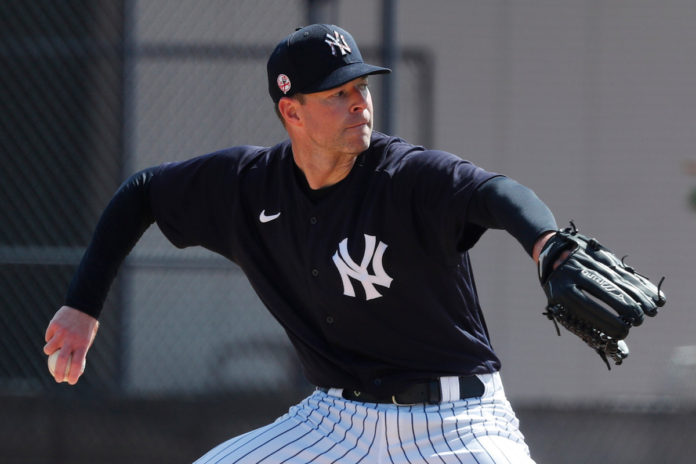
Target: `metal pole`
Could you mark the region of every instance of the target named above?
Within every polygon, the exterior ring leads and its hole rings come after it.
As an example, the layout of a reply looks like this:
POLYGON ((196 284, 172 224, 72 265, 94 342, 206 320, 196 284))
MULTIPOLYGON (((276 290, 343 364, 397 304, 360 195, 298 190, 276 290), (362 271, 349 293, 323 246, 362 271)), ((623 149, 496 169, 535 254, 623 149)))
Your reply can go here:
POLYGON ((326 23, 331 23, 335 24, 337 19, 337 0, 306 0, 307 24, 326 23))
POLYGON ((306 9, 307 24, 314 24, 320 22, 318 18, 319 17, 318 8, 318 0, 306 0, 307 11, 306 9))
MULTIPOLYGON (((122 4, 123 12, 122 61, 122 105, 121 172, 120 183, 132 173, 134 162, 133 135, 135 122, 134 117, 135 98, 134 94, 136 57, 136 45, 134 41, 135 9, 134 0, 124 0, 122 4)), ((132 303, 129 299, 128 276, 124 275, 115 282, 114 289, 116 304, 118 306, 116 326, 114 362, 116 367, 115 383, 118 394, 123 394, 130 379, 126 378, 128 374, 126 355, 131 349, 131 334, 127 333, 129 325, 129 320, 132 316, 132 303)))
POLYGON ((387 74, 382 77, 382 89, 381 108, 382 120, 380 125, 386 134, 392 135, 396 127, 396 80, 395 76, 398 53, 395 36, 396 32, 395 18, 396 14, 395 0, 383 0, 382 5, 382 61, 385 66, 392 69, 392 74, 387 74))

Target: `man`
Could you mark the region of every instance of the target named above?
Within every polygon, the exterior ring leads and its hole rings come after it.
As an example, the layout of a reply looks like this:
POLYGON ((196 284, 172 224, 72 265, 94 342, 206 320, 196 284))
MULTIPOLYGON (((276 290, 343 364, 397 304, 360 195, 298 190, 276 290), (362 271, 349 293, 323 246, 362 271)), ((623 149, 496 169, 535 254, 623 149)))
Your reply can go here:
POLYGON ((531 190, 506 177, 486 171, 454 155, 411 145, 400 139, 373 132, 373 108, 367 76, 390 71, 364 63, 351 34, 334 25, 313 25, 297 30, 278 44, 267 62, 269 92, 290 139, 272 147, 238 146, 183 162, 162 165, 139 172, 124 183, 106 208, 67 294, 66 305, 59 309, 46 331, 46 355, 62 348, 55 371, 62 374, 72 353, 68 383, 75 384, 81 375, 85 356, 97 332, 99 312, 120 263, 153 221, 177 247, 201 245, 230 259, 242 268, 265 305, 286 331, 298 353, 305 375, 318 389, 274 423, 221 444, 196 462, 200 463, 358 462, 533 463, 500 381, 500 363, 491 346, 479 303, 467 252, 488 228, 506 229, 534 259, 558 228, 552 214, 531 190))

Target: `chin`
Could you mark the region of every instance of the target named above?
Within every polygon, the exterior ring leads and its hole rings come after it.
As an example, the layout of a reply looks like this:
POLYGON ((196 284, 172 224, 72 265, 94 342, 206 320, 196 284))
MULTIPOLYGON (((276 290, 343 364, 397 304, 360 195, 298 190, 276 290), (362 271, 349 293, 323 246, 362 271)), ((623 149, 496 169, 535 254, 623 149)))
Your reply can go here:
POLYGON ((362 147, 361 152, 369 148, 371 140, 372 130, 371 128, 367 127, 361 132, 360 136, 359 143, 362 147))
POLYGON ((367 136, 362 137, 360 141, 353 144, 354 148, 352 151, 358 154, 368 149, 370 145, 370 141, 371 137, 369 135, 367 136))
POLYGON ((355 154, 359 154, 368 149, 370 145, 372 132, 371 127, 363 126, 359 130, 355 129, 349 130, 347 136, 344 136, 343 144, 345 151, 355 154))

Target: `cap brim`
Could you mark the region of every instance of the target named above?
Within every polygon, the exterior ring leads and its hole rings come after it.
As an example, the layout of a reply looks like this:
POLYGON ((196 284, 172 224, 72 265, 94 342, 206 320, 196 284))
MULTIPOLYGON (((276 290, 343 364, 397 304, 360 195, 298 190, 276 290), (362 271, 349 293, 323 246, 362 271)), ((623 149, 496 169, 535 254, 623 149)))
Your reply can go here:
POLYGON ((326 90, 340 86, 354 79, 368 75, 377 74, 382 74, 391 73, 391 69, 362 63, 353 63, 339 68, 330 74, 320 82, 313 84, 304 89, 298 90, 303 93, 312 93, 326 90))

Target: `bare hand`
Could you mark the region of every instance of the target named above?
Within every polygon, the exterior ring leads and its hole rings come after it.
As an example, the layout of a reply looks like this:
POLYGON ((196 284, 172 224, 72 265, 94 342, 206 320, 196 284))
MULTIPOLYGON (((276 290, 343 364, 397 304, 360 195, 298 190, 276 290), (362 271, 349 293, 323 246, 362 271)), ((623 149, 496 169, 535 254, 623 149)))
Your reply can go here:
POLYGON ((72 358, 69 373, 67 380, 70 385, 75 385, 82 374, 87 353, 95 338, 99 325, 98 320, 87 314, 69 306, 63 306, 58 310, 49 324, 45 336, 46 345, 44 347, 44 353, 49 356, 60 348, 61 352, 56 362, 54 379, 58 382, 62 382, 68 359, 72 353, 72 358))

